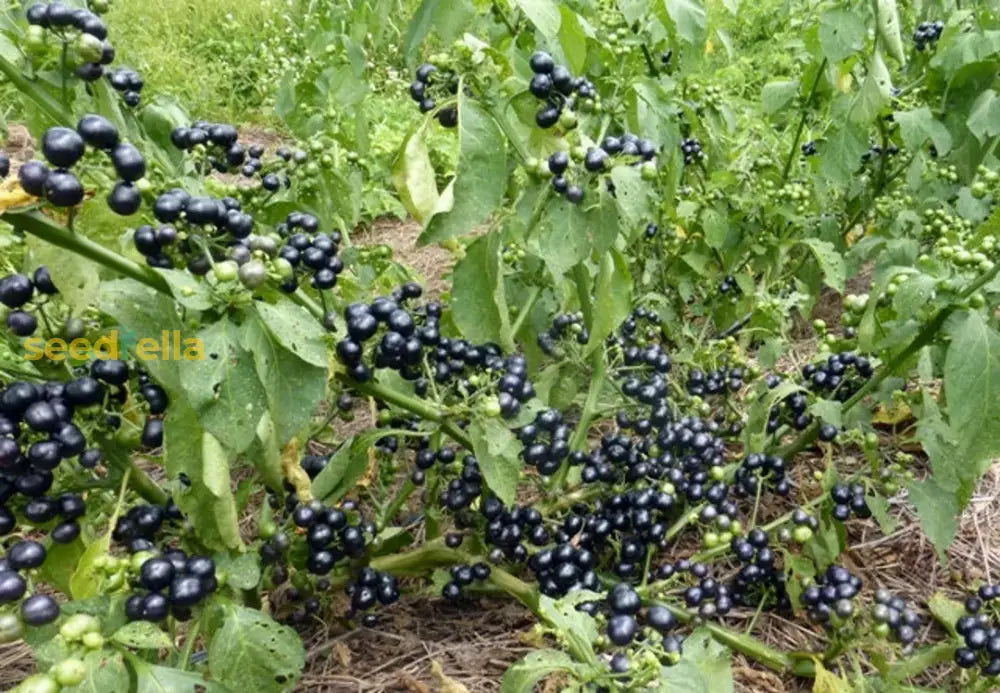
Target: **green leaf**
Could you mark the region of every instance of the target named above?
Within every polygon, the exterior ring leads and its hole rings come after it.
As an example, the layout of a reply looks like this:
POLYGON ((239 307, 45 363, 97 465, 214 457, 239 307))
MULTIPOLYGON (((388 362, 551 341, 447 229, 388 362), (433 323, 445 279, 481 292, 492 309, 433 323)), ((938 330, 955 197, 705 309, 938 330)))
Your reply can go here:
POLYGON ((884 497, 877 495, 867 495, 866 502, 873 516, 878 523, 883 534, 887 536, 893 533, 899 525, 899 521, 894 517, 889 514, 889 506, 888 502, 884 497))
POLYGON ((876 19, 878 34, 890 55, 904 66, 906 62, 905 53, 902 38, 901 27, 896 0, 876 0, 875 6, 877 15, 876 19))
POLYGON ((587 207, 587 201, 582 205, 574 205, 561 198, 549 201, 539 221, 533 229, 529 229, 528 248, 542 259, 555 278, 561 278, 574 267, 593 253, 601 254, 608 250, 619 232, 620 219, 614 203, 610 196, 602 196, 599 203, 587 207))
POLYGON ((587 58, 587 36, 577 14, 568 5, 562 4, 559 8, 561 19, 558 35, 563 54, 571 71, 575 73, 584 72, 587 58))
POLYGON ((632 303, 632 280, 627 260, 618 250, 613 248, 601 257, 599 271, 595 288, 594 316, 590 331, 590 338, 585 351, 589 354, 604 344, 605 340, 625 319, 630 314, 632 303))
POLYGON ((353 488, 356 481, 362 477, 367 469, 370 461, 370 448, 381 438, 392 434, 386 430, 371 430, 356 436, 348 442, 344 443, 330 458, 327 464, 313 481, 312 488, 315 496, 328 502, 336 501, 353 488))
POLYGON ((472 441, 474 452, 487 485, 505 505, 510 505, 515 501, 517 488, 522 466, 520 455, 523 446, 506 425, 498 419, 474 420, 469 429, 469 436, 472 441))
POLYGON ((561 15, 559 5, 552 0, 514 0, 514 2, 525 14, 532 23, 545 38, 554 43, 558 37, 561 21, 561 15))
POLYGON ((924 106, 913 110, 894 113, 894 121, 899 124, 901 136, 906 147, 914 151, 918 151, 929 138, 940 156, 944 156, 951 150, 952 142, 951 134, 945 126, 934 118, 933 114, 928 107, 924 106))
POLYGON ((905 282, 900 285, 893 299, 893 306, 899 315, 914 315, 931 300, 935 293, 936 280, 931 276, 920 274, 908 276, 905 282))
POLYGON ((557 671, 572 672, 580 667, 565 652, 551 649, 533 651, 510 666, 503 675, 501 686, 501 693, 533 693, 537 682, 557 671))
POLYGON ((814 238, 805 238, 799 242, 809 247, 816 259, 825 278, 827 285, 839 292, 844 290, 846 279, 846 269, 843 256, 838 252, 832 243, 814 238))
POLYGON ((637 168, 629 166, 616 166, 611 173, 611 179, 615 189, 615 203, 620 214, 627 233, 633 233, 640 229, 644 229, 651 220, 655 218, 654 213, 657 204, 653 185, 643 180, 641 174, 637 168))
POLYGON ((815 661, 815 677, 812 689, 812 693, 852 693, 856 690, 846 679, 839 675, 835 674, 824 668, 821 661, 815 661))
POLYGON ((403 54, 408 64, 424 39, 430 31, 441 0, 422 0, 408 26, 403 46, 403 54))
POLYGON ((59 291, 59 296, 65 301, 73 315, 79 316, 96 302, 100 289, 100 268, 92 262, 69 250, 50 244, 30 235, 25 239, 31 251, 32 266, 47 265, 59 291))
POLYGON ((258 610, 237 606, 228 606, 222 626, 212 635, 208 650, 208 663, 213 679, 232 688, 261 693, 293 690, 305 666, 305 652, 300 638, 293 629, 279 624, 258 610))
POLYGON ((75 600, 82 600, 97 596, 100 584, 99 571, 94 564, 98 557, 107 555, 111 540, 110 533, 105 533, 89 544, 78 561, 76 569, 69 580, 70 594, 75 600))
POLYGON ((986 140, 1000 134, 1000 97, 993 89, 985 89, 977 98, 970 109, 966 125, 980 143, 986 144, 986 140))
POLYGON ((40 575, 46 582, 65 594, 72 594, 70 581, 80 562, 85 552, 85 546, 79 537, 69 544, 62 544, 54 543, 48 547, 47 559, 39 570, 40 575))
POLYGON ((491 342, 498 343, 509 349, 513 347, 502 270, 502 235, 497 232, 488 232, 476 240, 467 248, 465 256, 456 264, 453 275, 452 302, 452 315, 456 326, 466 339, 477 342, 491 342))
POLYGON ((594 618, 576 609, 576 603, 594 598, 594 593, 579 592, 557 601, 545 595, 540 595, 537 613, 540 618, 549 624, 566 639, 567 646, 577 660, 592 665, 597 665, 597 658, 592 645, 597 640, 598 632, 594 618))
POLYGON ((87 652, 83 659, 87 669, 87 677, 84 683, 77 686, 61 688, 67 693, 108 693, 114 691, 128 691, 130 687, 130 676, 121 653, 101 649, 87 652))
POLYGON ((953 637, 957 635, 955 628, 958 619, 966 613, 963 604, 946 596, 946 595, 938 591, 927 601, 928 609, 935 618, 953 637))
POLYGON ((134 649, 166 649, 174 646, 166 632, 157 625, 148 621, 134 621, 127 624, 115 632, 112 639, 116 642, 134 649))
POLYGON ((971 488, 988 467, 990 460, 1000 454, 1000 335, 989 326, 982 313, 969 310, 962 319, 955 321, 949 331, 951 342, 946 355, 944 370, 944 390, 947 403, 946 408, 950 427, 956 440, 961 441, 959 457, 953 461, 959 478, 967 483, 970 494, 971 488))
POLYGON ((489 218, 503 199, 506 176, 506 140, 494 119, 460 89, 458 101, 459 117, 459 157, 455 177, 450 184, 453 199, 446 209, 438 209, 428 221, 418 241, 420 244, 437 243, 456 236, 470 233, 489 218))
POLYGON ((852 122, 861 125, 867 125, 873 121, 891 98, 892 92, 892 80, 880 51, 876 50, 869 59, 868 72, 853 104, 849 116, 852 122))
POLYGON ((842 413, 843 403, 836 400, 818 400, 809 407, 809 412, 823 421, 839 428, 842 426, 842 413))
POLYGON ((771 115, 783 109, 797 96, 801 83, 797 80, 781 80, 779 81, 773 81, 765 84, 762 90, 762 96, 763 110, 766 115, 771 115))
POLYGON ((953 489, 945 488, 932 478, 923 481, 910 483, 908 487, 910 501, 916 509, 920 520, 921 528, 933 544, 942 563, 945 561, 947 548, 951 545, 958 528, 958 518, 962 510, 953 489))
POLYGON ((137 680, 137 693, 228 693, 230 689, 215 682, 208 680, 196 673, 167 667, 151 665, 144 662, 133 660, 132 665, 136 672, 137 680))
POLYGON ((189 272, 182 270, 157 269, 156 272, 161 275, 168 285, 172 294, 179 304, 191 310, 204 311, 212 308, 214 304, 212 297, 206 283, 197 279, 189 272))
POLYGON ((237 589, 246 590, 253 589, 258 585, 261 575, 260 563, 258 557, 252 553, 233 554, 226 552, 220 552, 213 556, 219 571, 226 573, 226 584, 237 589))
POLYGON ((257 375, 264 387, 279 446, 284 444, 310 421, 324 395, 327 376, 327 357, 320 326, 305 310, 289 302, 284 302, 278 307, 263 303, 257 303, 256 314, 251 314, 244 326, 244 347, 253 354, 257 375))
POLYGON ((403 205, 413 218, 423 224, 433 213, 439 202, 439 198, 434 171, 425 139, 426 127, 429 120, 425 119, 405 140, 403 146, 397 155, 392 167, 392 179, 403 205))
POLYGON ((726 647, 714 640, 708 630, 703 628, 698 628, 685 639, 682 661, 687 661, 695 665, 701 677, 706 683, 711 693, 732 693, 734 689, 731 667, 731 653, 726 647))
POLYGON ((830 62, 835 64, 856 53, 863 48, 866 28, 864 19, 857 13, 847 9, 833 9, 825 12, 820 16, 819 33, 820 45, 824 55, 830 62))
POLYGON ((860 129, 850 125, 846 125, 831 136, 822 151, 822 157, 820 165, 820 172, 829 181, 838 185, 846 185, 850 180, 855 172, 860 168, 862 156, 868 148, 868 143, 860 129))
POLYGON ((229 455, 217 439, 201 427, 199 416, 185 400, 172 401, 170 416, 165 418, 164 448, 166 468, 170 478, 175 479, 183 472, 190 480, 190 485, 181 485, 174 498, 180 508, 196 526, 200 541, 212 550, 236 549, 242 546, 238 523, 236 502, 230 484, 229 455))
POLYGON ((186 363, 181 372, 182 385, 191 405, 199 414, 203 428, 213 434, 228 449, 235 453, 242 453, 255 441, 259 419, 267 410, 267 397, 254 366, 253 355, 242 346, 240 328, 225 317, 198 332, 195 336, 202 341, 204 356, 203 360, 186 363))
POLYGON ((707 15, 703 6, 695 0, 663 0, 665 7, 670 18, 673 22, 678 35, 689 44, 700 45, 704 42, 707 26, 707 15))

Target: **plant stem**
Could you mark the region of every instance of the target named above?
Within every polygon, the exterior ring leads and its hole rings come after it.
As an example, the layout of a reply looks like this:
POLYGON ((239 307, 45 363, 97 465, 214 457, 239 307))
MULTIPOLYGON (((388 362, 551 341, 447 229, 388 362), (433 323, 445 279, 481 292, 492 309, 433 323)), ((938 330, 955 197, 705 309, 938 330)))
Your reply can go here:
POLYGON ((193 625, 186 635, 183 647, 178 656, 178 668, 182 671, 186 671, 189 664, 192 651, 198 635, 201 623, 200 617, 193 625))
POLYGON ((416 488, 416 486, 411 479, 407 478, 399 492, 390 504, 381 514, 379 526, 381 528, 387 527, 399 510, 411 495, 416 488))
POLYGON ((809 113, 808 109, 817 89, 828 61, 825 57, 820 64, 809 92, 802 104, 802 111, 791 147, 786 159, 782 174, 782 183, 787 182, 788 176, 797 151, 803 130, 809 113))
POLYGON ((0 213, 0 219, 12 225, 15 229, 35 236, 51 244, 71 251, 87 259, 107 267, 165 294, 170 294, 169 285, 159 274, 120 255, 79 234, 69 232, 37 211, 25 211, 11 212, 0 213))
POLYGON ((139 468, 135 464, 129 457, 128 452, 118 445, 109 443, 102 446, 106 454, 109 465, 128 475, 129 486, 144 499, 148 502, 157 505, 166 505, 168 497, 161 487, 139 468))
POLYGON ((511 327, 510 334, 512 340, 516 340, 517 335, 523 326, 538 299, 541 293, 541 287, 533 286, 530 290, 528 296, 515 321, 511 327))
POLYGON ((56 123, 64 125, 69 125, 72 119, 71 115, 50 95, 39 85, 25 77, 18 68, 4 57, 0 55, 0 72, 20 93, 29 97, 47 117, 56 123))
POLYGON ((658 71, 646 43, 642 43, 641 49, 646 62, 650 77, 658 77, 658 71))
POLYGON ((409 411, 425 419, 439 424, 448 435, 468 449, 472 451, 472 443, 470 438, 453 422, 446 419, 446 415, 430 404, 416 398, 395 391, 372 382, 360 383, 351 379, 346 373, 338 373, 337 377, 341 382, 357 391, 370 397, 384 401, 409 411))

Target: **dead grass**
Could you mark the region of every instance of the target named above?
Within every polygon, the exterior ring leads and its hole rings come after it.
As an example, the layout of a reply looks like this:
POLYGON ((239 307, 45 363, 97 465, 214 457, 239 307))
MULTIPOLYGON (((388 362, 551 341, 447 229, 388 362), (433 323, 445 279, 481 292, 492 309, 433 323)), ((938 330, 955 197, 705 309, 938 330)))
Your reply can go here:
POLYGON ((395 260, 411 268, 425 280, 426 296, 437 298, 446 291, 448 284, 446 280, 454 263, 454 258, 448 251, 436 245, 417 246, 417 240, 421 232, 420 225, 412 221, 403 221, 392 218, 376 220, 370 227, 355 232, 351 242, 360 245, 387 245, 392 249, 395 260))

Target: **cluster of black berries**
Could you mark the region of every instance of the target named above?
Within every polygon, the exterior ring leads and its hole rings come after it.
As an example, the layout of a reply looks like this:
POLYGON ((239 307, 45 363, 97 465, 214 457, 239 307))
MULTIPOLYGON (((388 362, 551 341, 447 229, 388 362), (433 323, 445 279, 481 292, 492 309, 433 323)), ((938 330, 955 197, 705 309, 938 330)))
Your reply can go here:
MULTIPOLYGON (((634 166, 644 161, 650 161, 656 157, 656 147, 650 140, 641 139, 632 133, 626 133, 621 136, 606 136, 599 146, 587 149, 583 158, 583 166, 586 172, 598 175, 608 170, 616 159, 634 166)), ((553 176, 551 184, 554 190, 565 197, 570 203, 579 204, 584 198, 584 189, 579 185, 570 183, 567 177, 571 163, 571 159, 567 151, 559 150, 548 157, 547 166, 553 176)), ((609 180, 609 188, 614 192, 609 180)))
MULTIPOLYGON (((349 513, 355 508, 354 503, 344 504, 339 507, 327 507, 318 501, 299 504, 292 493, 289 503, 295 503, 292 513, 292 519, 295 525, 306 530, 306 543, 308 551, 306 566, 309 572, 315 575, 326 575, 333 569, 337 562, 347 557, 355 557, 363 554, 368 542, 366 535, 373 535, 371 524, 361 521, 352 524, 349 513)), ((261 553, 266 562, 273 562, 278 557, 265 550, 269 544, 264 544, 261 553)), ((277 533, 269 542, 274 545, 277 533)), ((281 549, 280 545, 275 545, 275 549, 281 549)), ((287 536, 284 542, 278 542, 287 544, 287 536)))
POLYGON ((736 470, 733 487, 735 493, 740 496, 753 497, 759 492, 767 488, 773 489, 775 493, 785 496, 789 493, 790 485, 787 477, 785 461, 778 456, 759 453, 751 453, 745 457, 736 470))
POLYGON ((682 152, 685 166, 697 163, 703 160, 705 156, 700 140, 696 138, 687 138, 681 141, 680 146, 682 152))
POLYGON ((983 610, 988 603, 1000 598, 1000 585, 982 585, 975 594, 966 599, 965 604, 966 613, 957 620, 955 627, 956 633, 964 639, 964 646, 957 648, 954 655, 956 664, 962 668, 970 669, 978 665, 981 673, 986 676, 1000 676, 1000 624, 983 610))
POLYGON ((106 75, 108 80, 113 89, 122 94, 122 99, 125 104, 130 107, 134 107, 138 106, 141 100, 141 92, 144 86, 144 81, 140 74, 135 70, 125 66, 116 68, 106 75))
POLYGON ((125 545, 129 553, 135 553, 154 550, 155 546, 156 535, 165 522, 180 522, 183 518, 181 511, 171 499, 165 506, 142 504, 134 506, 128 510, 124 516, 119 517, 112 532, 112 538, 116 541, 125 545))
POLYGON ((0 151, 0 180, 7 177, 10 171, 10 160, 8 155, 4 152, 0 151))
POLYGON ((17 171, 21 187, 32 196, 43 197, 56 207, 73 207, 83 201, 84 188, 77 176, 70 170, 84 155, 87 145, 108 155, 119 178, 108 197, 108 205, 115 213, 125 216, 134 214, 141 206, 141 195, 135 183, 146 175, 146 161, 135 145, 120 141, 119 133, 113 124, 104 117, 91 114, 81 118, 75 129, 60 126, 52 127, 42 137, 42 150, 45 157, 56 168, 52 170, 41 161, 33 160, 27 162, 17 171))
POLYGON ((311 285, 319 291, 335 287, 339 275, 344 269, 343 261, 338 255, 341 234, 337 231, 327 234, 318 231, 319 222, 316 217, 308 213, 292 212, 286 218, 285 222, 278 227, 279 234, 287 237, 285 243, 278 251, 278 255, 289 263, 295 273, 281 283, 280 288, 287 293, 293 293, 299 286, 299 273, 311 273, 311 285))
MULTIPOLYGON (((483 493, 483 479, 478 460, 472 455, 462 456, 460 473, 449 481, 441 494, 441 503, 451 511, 456 512, 466 509, 483 493)), ((445 468, 450 467, 449 457, 454 458, 453 454, 449 456, 446 455, 441 463, 445 468)), ((422 479, 417 476, 410 476, 414 483, 422 483, 422 479)), ((415 473, 422 470, 417 469, 415 473)), ((445 448, 441 452, 449 449, 445 448)))
POLYGON ((907 607, 906 602, 900 597, 894 596, 885 589, 877 589, 874 596, 875 602, 872 608, 872 618, 878 624, 886 624, 901 644, 908 645, 916 639, 916 630, 921 624, 921 619, 918 613, 912 609, 907 607))
MULTIPOLYGON (((655 311, 640 305, 635 308, 619 327, 617 335, 608 340, 628 346, 647 346, 646 342, 657 341, 661 331, 661 318, 655 311)), ((629 362, 629 353, 637 354, 640 352, 626 352, 626 361, 629 362)), ((666 373, 669 369, 668 367, 660 372, 666 373)), ((626 365, 636 365, 633 363, 626 363, 626 365)))
POLYGON ((443 337, 440 333, 441 305, 434 301, 410 310, 404 307, 406 302, 422 295, 422 288, 412 281, 394 291, 392 297, 378 297, 370 304, 359 303, 348 305, 344 312, 348 336, 338 342, 336 349, 338 357, 354 380, 364 382, 372 378, 372 367, 365 363, 365 343, 376 339, 382 324, 385 329, 374 350, 373 367, 396 369, 403 378, 414 382, 415 392, 423 397, 429 389, 429 375, 439 387, 454 381, 467 395, 476 389, 466 377, 472 371, 484 371, 497 377, 498 402, 501 415, 509 419, 519 412, 522 404, 534 397, 534 389, 527 377, 527 362, 523 355, 504 356, 497 346, 492 344, 475 345, 465 340, 443 337), (425 355, 432 373, 425 375, 422 366, 425 355))
POLYGON ((744 537, 734 537, 729 546, 741 565, 740 569, 731 582, 731 590, 734 600, 742 606, 757 608, 760 604, 783 612, 790 611, 791 606, 786 587, 786 577, 784 571, 775 565, 775 552, 770 548, 768 535, 760 528, 754 528, 744 537))
POLYGON ((810 157, 815 156, 818 152, 815 140, 809 140, 801 145, 801 149, 802 155, 806 157, 810 157))
POLYGON ((921 22, 914 31, 913 38, 917 51, 923 51, 928 46, 933 47, 939 39, 942 33, 944 26, 943 22, 938 21, 932 22, 921 22))
POLYGON ((569 543, 560 543, 553 547, 545 549, 531 556, 528 561, 528 566, 533 572, 541 593, 553 598, 559 598, 573 591, 583 589, 596 591, 600 589, 600 582, 595 570, 597 563, 597 558, 593 552, 588 549, 574 546, 569 543))
MULTIPOLYGON (((660 605, 651 605, 642 613, 642 600, 637 591, 627 583, 617 583, 608 591, 606 602, 609 612, 606 628, 607 639, 613 646, 624 647, 630 645, 637 637, 642 637, 639 625, 640 614, 645 625, 663 637, 663 649, 669 653, 680 653, 682 637, 668 632, 678 625, 677 619, 667 607, 660 605)), ((617 673, 627 672, 629 666, 627 656, 620 652, 611 657, 610 668, 617 673)), ((595 603, 580 604, 581 610, 592 614, 596 613, 599 605, 595 603)))
POLYGON ((44 265, 36 268, 31 278, 21 274, 13 274, 0 279, 0 302, 11 310, 7 313, 6 324, 13 334, 24 337, 29 336, 34 333, 37 328, 37 319, 33 314, 24 309, 34 296, 35 291, 43 295, 53 295, 59 292, 52 281, 48 268, 44 265))
MULTIPOLYGON (((223 123, 211 123, 204 121, 196 121, 188 127, 182 126, 175 128, 171 133, 171 141, 175 147, 188 152, 199 146, 205 147, 208 151, 206 162, 217 171, 224 172, 242 168, 247 162, 247 149, 238 140, 238 131, 234 125, 223 123)), ((257 163, 251 165, 255 172, 259 169, 260 163, 259 159, 263 152, 263 148, 257 145, 250 154, 251 160, 257 163)))
POLYGON ((830 494, 834 504, 833 517, 840 521, 846 521, 853 514, 860 518, 866 518, 871 517, 871 512, 867 504, 865 486, 855 483, 850 485, 844 484, 836 484, 831 490, 830 494))
POLYGON ((564 66, 555 64, 551 55, 540 50, 531 56, 529 62, 534 74, 529 84, 529 91, 537 98, 546 102, 536 114, 536 123, 540 128, 547 129, 553 127, 560 119, 564 108, 573 108, 573 101, 571 97, 575 94, 582 99, 594 99, 597 95, 596 89, 592 82, 582 77, 576 77, 564 66))
MULTIPOLYGON (((883 154, 882 146, 877 144, 872 144, 868 150, 862 154, 861 161, 864 163, 881 158, 883 154)), ((897 155, 900 151, 898 146, 894 144, 890 144, 885 150, 885 156, 890 157, 897 155)))
MULTIPOLYGON (((20 571, 40 568, 47 558, 47 551, 43 545, 33 540, 21 540, 12 545, 0 560, 0 603, 16 602, 22 599, 27 589, 27 583, 20 571)), ((23 622, 31 626, 42 626, 54 621, 60 616, 60 606, 50 595, 36 594, 21 601, 20 611, 23 622)))
POLYGON ((742 293, 742 292, 735 278, 731 275, 727 275, 720 284, 718 289, 720 293, 725 294, 732 292, 738 295, 742 293))
POLYGON ((526 463, 536 467, 541 475, 549 476, 557 472, 569 453, 570 428, 564 421, 561 413, 553 408, 538 412, 533 422, 521 428, 517 434, 524 445, 522 456, 526 463))
POLYGON ((559 352, 557 345, 568 333, 574 335, 578 344, 585 345, 589 340, 589 332, 583 324, 583 313, 561 313, 556 315, 549 330, 538 335, 538 344, 544 353, 550 356, 557 356, 559 352))
POLYGON ((129 621, 145 620, 158 623, 171 615, 178 620, 184 621, 190 619, 190 610, 218 588, 215 562, 208 556, 189 556, 179 549, 171 549, 158 556, 151 557, 142 563, 137 580, 137 586, 148 591, 133 594, 126 600, 125 611, 129 621))
POLYGON ((731 368, 725 367, 706 372, 699 369, 692 369, 689 373, 686 384, 686 388, 689 394, 696 396, 723 394, 737 392, 743 388, 744 384, 743 380, 744 372, 742 368, 735 367, 731 368))
POLYGON ((133 236, 134 245, 150 266, 169 269, 174 267, 183 259, 189 271, 199 276, 207 273, 212 265, 203 248, 191 235, 200 232, 209 234, 209 248, 215 261, 223 260, 227 255, 241 265, 252 259, 249 239, 254 227, 254 220, 251 215, 242 211, 240 202, 234 198, 194 197, 182 189, 176 188, 157 196, 152 213, 161 225, 157 228, 146 224, 137 228, 133 236), (169 254, 175 247, 181 257, 173 257, 169 254), (183 233, 177 228, 185 224, 189 233, 183 233))
POLYGON ((57 33, 62 41, 69 41, 68 31, 73 30, 79 32, 75 39, 66 45, 71 46, 82 64, 77 69, 77 76, 84 81, 92 82, 100 78, 104 70, 104 66, 109 65, 115 58, 115 49, 108 40, 108 29, 106 23, 96 14, 85 8, 75 8, 58 1, 49 3, 36 3, 27 8, 26 17, 29 24, 29 32, 50 30, 57 33))
MULTIPOLYGON (((435 65, 428 63, 424 63, 417 68, 414 79, 410 85, 410 95, 413 100, 418 103, 421 113, 427 113, 437 108, 437 102, 430 93, 432 86, 440 85, 444 91, 440 94, 438 98, 457 95, 459 83, 457 75, 451 72, 440 73, 435 65), (431 79, 435 73, 439 74, 438 78, 431 79)), ((456 127, 458 123, 458 111, 455 105, 440 109, 436 116, 438 121, 443 127, 450 128, 456 127)))
POLYGON ((808 608, 808 617, 819 624, 829 624, 833 613, 840 619, 850 618, 854 612, 853 598, 859 593, 863 581, 842 566, 832 565, 825 572, 816 578, 816 583, 805 588, 801 595, 801 603, 808 608))
MULTIPOLYGON (((359 572, 356 580, 348 584, 346 590, 352 604, 346 618, 354 618, 356 614, 368 611, 378 604, 388 606, 398 601, 400 596, 397 578, 393 575, 378 571, 366 565, 359 572)), ((365 613, 362 618, 362 623, 367 627, 373 627, 378 622, 375 614, 365 613)))
POLYGON ((449 601, 458 601, 462 596, 462 590, 476 581, 484 581, 490 577, 491 567, 485 563, 480 562, 472 565, 456 565, 451 567, 450 572, 451 579, 442 588, 441 593, 443 598, 449 601))
POLYGON ((550 535, 543 525, 543 517, 537 509, 530 506, 516 506, 509 509, 500 501, 493 496, 483 500, 480 511, 486 521, 485 536, 486 542, 494 547, 489 555, 492 562, 498 563, 505 559, 514 562, 523 562, 528 556, 528 551, 522 541, 526 539, 539 546, 550 542, 550 535))

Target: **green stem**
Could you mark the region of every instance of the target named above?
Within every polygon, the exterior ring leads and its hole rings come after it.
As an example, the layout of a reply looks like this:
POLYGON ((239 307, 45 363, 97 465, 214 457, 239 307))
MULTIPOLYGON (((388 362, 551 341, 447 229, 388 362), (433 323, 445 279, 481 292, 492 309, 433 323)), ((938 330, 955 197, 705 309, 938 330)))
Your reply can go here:
POLYGON ((201 623, 201 619, 196 620, 186 636, 183 647, 178 656, 178 668, 182 671, 186 671, 190 663, 191 654, 198 635, 201 623))
POLYGON ((372 559, 370 563, 371 567, 381 572, 387 572, 398 575, 420 576, 426 574, 428 568, 460 564, 468 558, 465 553, 446 547, 443 539, 438 539, 423 545, 414 551, 377 557, 372 559))
POLYGON ((782 174, 782 183, 786 182, 799 145, 799 143, 809 112, 809 106, 815 94, 827 63, 827 59, 824 58, 819 67, 808 94, 803 102, 801 115, 798 124, 793 141, 784 166, 782 174))
MULTIPOLYGON (((941 310, 918 334, 906 349, 901 352, 860 388, 854 395, 844 402, 842 412, 846 413, 869 394, 877 389, 885 379, 895 374, 909 359, 934 340, 948 318, 959 307, 956 301, 941 310)), ((817 438, 819 430, 819 421, 814 421, 798 438, 786 446, 778 450, 777 455, 787 460, 802 451, 817 438)), ((960 299, 964 300, 976 292, 992 280, 1000 270, 1000 263, 967 287, 960 295, 960 299)))
POLYGON ((526 300, 510 330, 511 339, 515 340, 523 326, 539 297, 541 293, 541 287, 533 286, 530 290, 526 300))
POLYGON ((0 219, 12 225, 15 229, 35 236, 51 244, 71 251, 83 257, 145 284, 158 291, 170 295, 169 285, 159 274, 116 253, 79 234, 74 234, 36 211, 25 211, 11 212, 0 213, 0 219))
POLYGON ((446 433, 469 450, 473 448, 471 440, 455 423, 446 419, 446 415, 430 404, 421 400, 382 386, 372 382, 360 383, 353 380, 345 373, 338 373, 337 377, 341 382, 357 391, 370 397, 384 401, 409 411, 422 418, 439 424, 446 433))
POLYGON ((642 43, 641 48, 649 72, 649 76, 654 78, 658 76, 658 71, 646 43, 642 43))
POLYGON ((389 506, 387 506, 381 515, 380 521, 378 526, 381 528, 387 527, 401 508, 412 494, 417 487, 408 477, 400 490, 389 506))
POLYGON ((116 468, 124 475, 128 475, 129 486, 144 499, 148 502, 157 505, 165 505, 168 500, 168 496, 158 484, 154 481, 131 460, 126 450, 115 444, 108 443, 101 446, 105 452, 109 466, 116 468))
POLYGON ((31 99, 48 118, 57 123, 65 125, 69 125, 71 121, 71 116, 55 99, 36 83, 26 78, 17 67, 5 58, 0 55, 0 72, 18 91, 31 99))
MULTIPOLYGON (((604 358, 604 351, 597 347, 590 357, 592 372, 590 385, 580 420, 569 442, 569 448, 573 451, 582 450, 586 443, 590 426, 597 411, 601 393, 605 385, 607 365, 604 358)), ((553 478, 551 488, 556 489, 564 489, 569 470, 569 460, 564 460, 559 470, 553 478)))

